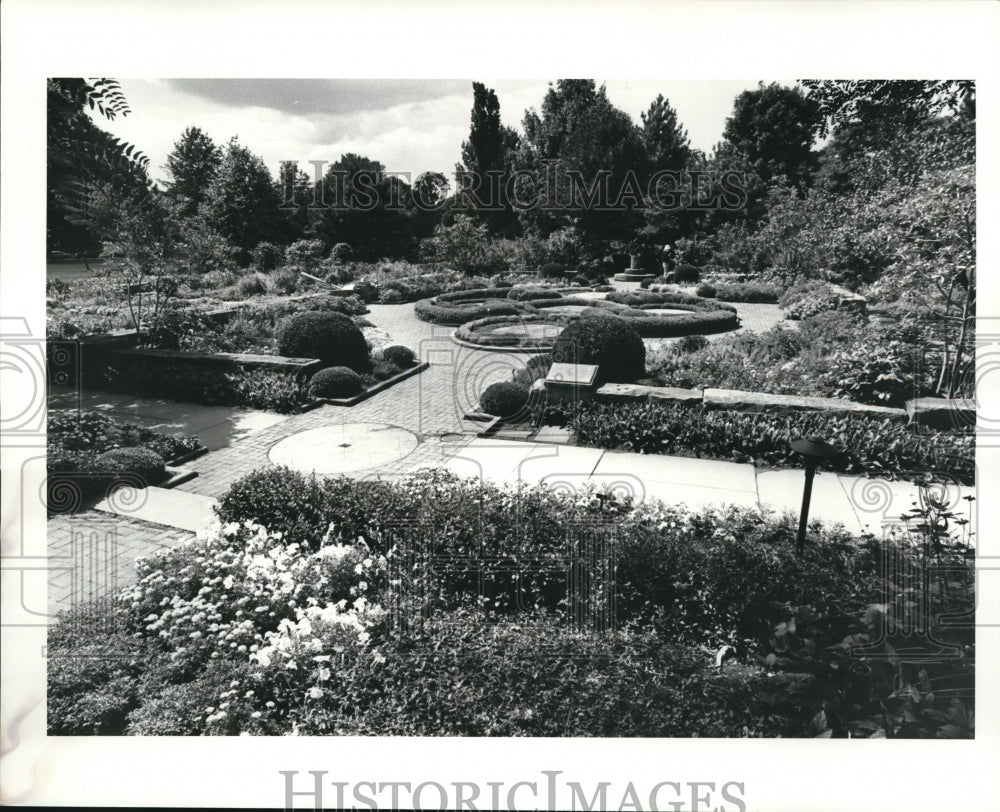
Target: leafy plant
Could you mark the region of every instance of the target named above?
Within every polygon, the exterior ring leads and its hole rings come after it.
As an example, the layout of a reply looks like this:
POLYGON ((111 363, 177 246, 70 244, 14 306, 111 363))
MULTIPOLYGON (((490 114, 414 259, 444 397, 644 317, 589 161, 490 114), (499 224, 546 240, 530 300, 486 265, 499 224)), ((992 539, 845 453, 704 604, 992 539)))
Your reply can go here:
POLYGON ((944 471, 966 484, 974 482, 974 445, 972 436, 943 432, 915 432, 898 421, 862 416, 842 416, 811 412, 780 414, 704 410, 700 408, 654 403, 613 405, 594 404, 580 408, 570 422, 575 443, 611 449, 621 448, 642 453, 658 453, 787 467, 800 467, 800 459, 788 446, 789 439, 817 435, 845 449, 843 454, 826 462, 831 469, 849 473, 870 473, 891 477, 896 471, 944 471))

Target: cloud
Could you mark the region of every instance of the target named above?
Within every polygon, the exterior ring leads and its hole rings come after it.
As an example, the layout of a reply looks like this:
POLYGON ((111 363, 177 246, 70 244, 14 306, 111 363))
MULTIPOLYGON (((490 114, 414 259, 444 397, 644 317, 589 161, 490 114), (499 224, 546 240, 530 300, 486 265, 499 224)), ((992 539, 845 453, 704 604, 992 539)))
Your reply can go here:
POLYGON ((229 107, 260 107, 298 115, 334 115, 390 109, 399 105, 461 93, 471 98, 471 80, 399 79, 217 79, 168 79, 168 84, 178 91, 229 107))

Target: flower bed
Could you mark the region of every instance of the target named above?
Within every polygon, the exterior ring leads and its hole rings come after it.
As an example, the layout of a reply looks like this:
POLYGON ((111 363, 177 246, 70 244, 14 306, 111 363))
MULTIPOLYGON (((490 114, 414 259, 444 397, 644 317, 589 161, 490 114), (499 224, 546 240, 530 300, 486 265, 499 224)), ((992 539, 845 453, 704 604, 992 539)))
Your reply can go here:
MULTIPOLYGON (((694 512, 657 504, 637 506, 593 493, 570 494, 543 488, 505 489, 436 472, 397 482, 306 477, 285 469, 263 469, 239 480, 220 501, 221 528, 207 537, 140 562, 136 587, 126 589, 103 614, 122 631, 95 638, 65 616, 49 630, 49 735, 359 734, 372 735, 723 736, 897 735, 959 736, 923 710, 935 701, 883 656, 862 659, 837 647, 908 611, 903 598, 871 611, 887 592, 883 560, 890 555, 921 572, 920 545, 817 527, 809 547, 797 556, 793 520, 738 508, 694 512), (574 559, 565 542, 582 523, 593 532, 614 528, 611 560, 574 559), (572 613, 596 608, 609 562, 615 575, 614 629, 567 624, 572 613), (584 605, 566 605, 565 571, 572 563, 588 588, 584 605), (434 555, 475 561, 477 567, 427 570, 418 565, 433 551, 434 555), (903 680, 908 716, 895 706, 896 677, 903 680), (717 665, 720 645, 737 650, 737 660, 717 665), (831 722, 815 723, 824 708, 831 722)), ((971 560, 947 553, 927 563, 948 574, 949 592, 930 595, 934 611, 970 611, 974 573, 971 560)), ((958 658, 926 667, 965 690, 974 685, 974 671, 958 658)), ((970 634, 944 631, 973 651, 970 634)), ((908 587, 894 571, 896 590, 908 587)))
POLYGON ((165 464, 183 462, 205 449, 197 437, 168 435, 131 423, 123 423, 96 412, 78 412, 74 410, 49 410, 47 417, 47 504, 51 512, 72 512, 80 508, 86 500, 108 492, 121 483, 139 487, 161 483, 170 476, 165 464))

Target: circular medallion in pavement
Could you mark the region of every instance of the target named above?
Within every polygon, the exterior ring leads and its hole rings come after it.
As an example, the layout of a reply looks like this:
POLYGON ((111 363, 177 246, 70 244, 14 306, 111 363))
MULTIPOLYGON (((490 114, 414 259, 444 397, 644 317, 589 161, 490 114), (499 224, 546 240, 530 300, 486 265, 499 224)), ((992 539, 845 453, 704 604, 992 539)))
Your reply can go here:
POLYGON ((399 427, 374 423, 350 423, 307 430, 283 439, 269 449, 268 458, 272 463, 286 466, 305 473, 315 472, 320 475, 333 475, 380 467, 406 456, 418 446, 418 439, 413 433, 399 427))

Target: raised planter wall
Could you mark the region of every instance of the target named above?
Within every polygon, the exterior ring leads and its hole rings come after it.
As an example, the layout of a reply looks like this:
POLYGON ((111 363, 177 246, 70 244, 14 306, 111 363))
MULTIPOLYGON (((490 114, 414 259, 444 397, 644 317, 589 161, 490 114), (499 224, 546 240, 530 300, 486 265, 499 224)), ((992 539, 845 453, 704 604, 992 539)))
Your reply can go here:
POLYGON ((907 421, 907 412, 903 409, 857 403, 843 399, 784 395, 723 389, 687 389, 649 386, 636 384, 605 384, 596 391, 595 400, 602 403, 632 403, 650 400, 685 405, 700 405, 710 409, 775 413, 795 411, 818 411, 834 414, 855 414, 902 421, 907 421))
POLYGON ((185 351, 137 348, 126 348, 113 351, 114 355, 141 359, 145 363, 155 363, 159 361, 181 361, 192 364, 234 370, 240 367, 252 367, 284 372, 310 374, 323 367, 321 360, 308 358, 293 358, 280 356, 226 353, 202 353, 185 351))

